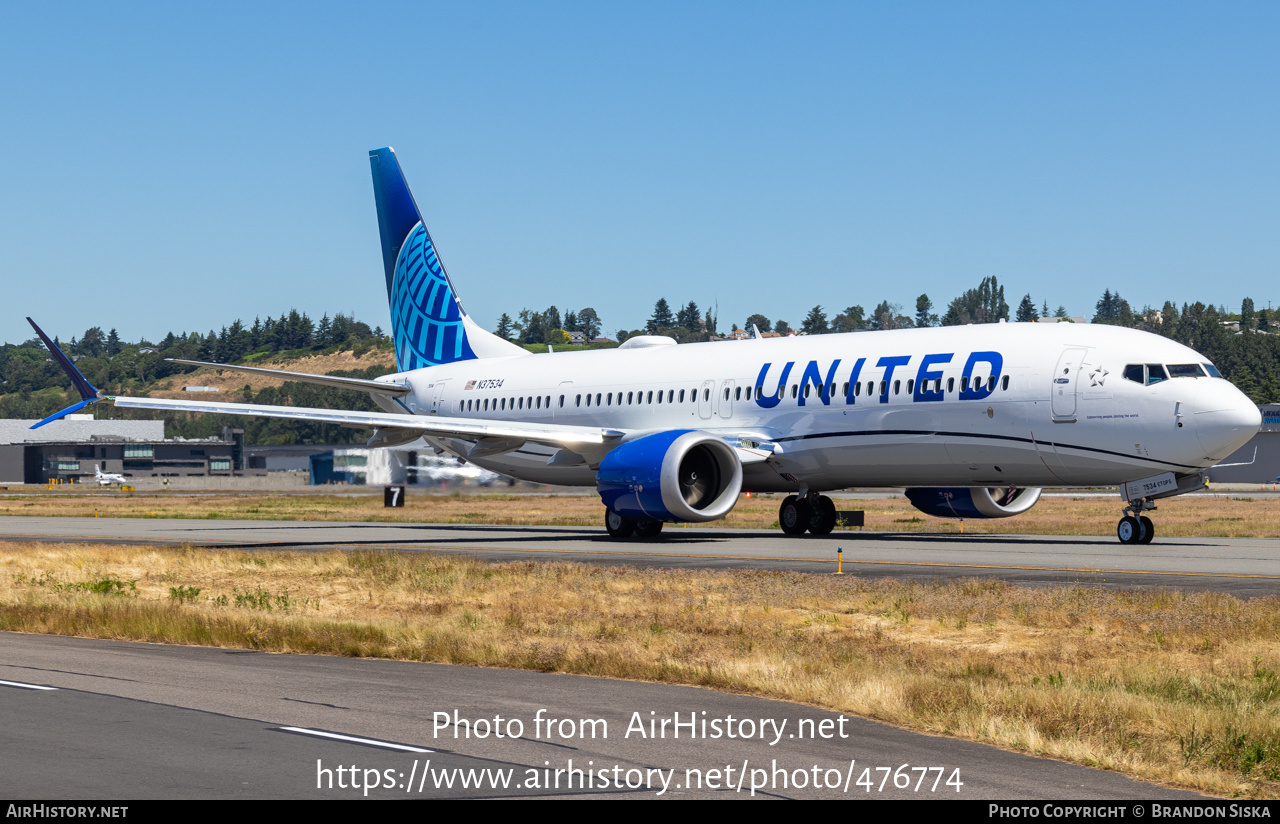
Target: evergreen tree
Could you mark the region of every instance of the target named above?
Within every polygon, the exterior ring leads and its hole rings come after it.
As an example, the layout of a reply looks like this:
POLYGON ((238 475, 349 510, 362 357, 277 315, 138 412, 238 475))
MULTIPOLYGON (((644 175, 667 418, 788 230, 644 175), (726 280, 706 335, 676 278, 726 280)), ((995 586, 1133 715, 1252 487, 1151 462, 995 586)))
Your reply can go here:
POLYGON ((1130 327, 1134 325, 1132 312, 1128 303, 1117 293, 1112 293, 1108 288, 1096 304, 1096 313, 1092 320, 1093 323, 1098 323, 1130 327))
POLYGON ((700 336, 703 330, 702 325, 702 319, 699 308, 695 302, 691 301, 679 311, 676 316, 675 325, 682 327, 688 331, 691 335, 700 336))
POLYGON ((784 336, 790 334, 792 330, 788 323, 784 320, 779 319, 774 325, 774 331, 780 335, 784 336))
POLYGON ((829 328, 826 315, 821 306, 818 305, 813 307, 802 324, 802 331, 807 335, 825 334, 829 332, 829 328))
POLYGON ((1033 322, 1038 319, 1036 309, 1028 293, 1023 298, 1017 310, 1016 319, 1017 322, 1033 322))
POLYGON ((512 333, 512 320, 507 313, 503 313, 500 318, 498 324, 495 334, 501 338, 510 341, 512 333))
POLYGON ((937 325, 938 321, 938 316, 931 313, 933 305, 927 294, 922 294, 917 298, 916 305, 916 310, 915 325, 922 328, 937 325))
POLYGON ((998 284, 997 278, 993 276, 982 280, 978 288, 969 290, 949 303, 947 311, 942 320, 942 325, 946 326, 976 323, 994 323, 1009 317, 1009 308, 1004 296, 1004 288, 998 284))
POLYGON ((1251 298, 1247 297, 1243 299, 1240 314, 1240 320, 1239 329, 1243 331, 1256 328, 1254 307, 1254 303, 1251 298))
POLYGON ((662 331, 670 328, 675 325, 675 319, 671 312, 668 304, 665 298, 661 298, 656 302, 653 314, 646 325, 647 334, 654 335, 661 334, 662 331))
POLYGON ((1041 318, 1046 318, 1050 316, 1049 307, 1048 309, 1047 298, 1043 303, 1040 315, 1041 318))
POLYGON ((753 314, 747 317, 743 327, 745 329, 750 330, 753 325, 757 327, 761 333, 772 331, 770 320, 765 316, 761 314, 753 314))

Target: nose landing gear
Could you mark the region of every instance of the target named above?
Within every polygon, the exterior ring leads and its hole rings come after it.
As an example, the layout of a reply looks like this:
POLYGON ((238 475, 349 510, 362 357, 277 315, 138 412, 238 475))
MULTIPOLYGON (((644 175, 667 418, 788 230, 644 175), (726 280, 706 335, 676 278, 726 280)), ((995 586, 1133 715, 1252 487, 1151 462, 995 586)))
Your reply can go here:
POLYGON ((1129 544, 1150 544, 1154 536, 1154 525, 1151 519, 1140 513, 1147 511, 1154 511, 1156 507, 1153 501, 1146 499, 1141 499, 1137 501, 1131 501, 1124 511, 1126 515, 1120 521, 1117 527, 1117 536, 1122 543, 1129 544))

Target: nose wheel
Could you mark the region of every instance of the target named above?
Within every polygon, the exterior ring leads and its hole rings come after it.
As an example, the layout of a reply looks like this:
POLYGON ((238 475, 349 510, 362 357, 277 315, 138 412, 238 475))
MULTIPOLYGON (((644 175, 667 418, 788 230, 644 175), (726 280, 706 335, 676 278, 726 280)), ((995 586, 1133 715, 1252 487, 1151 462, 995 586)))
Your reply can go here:
POLYGON ((1138 513, 1145 510, 1155 510, 1154 504, 1149 501, 1131 502, 1129 507, 1125 509, 1126 515, 1120 521, 1117 527, 1117 536, 1122 543, 1129 544, 1150 544, 1154 536, 1154 525, 1151 519, 1138 513))

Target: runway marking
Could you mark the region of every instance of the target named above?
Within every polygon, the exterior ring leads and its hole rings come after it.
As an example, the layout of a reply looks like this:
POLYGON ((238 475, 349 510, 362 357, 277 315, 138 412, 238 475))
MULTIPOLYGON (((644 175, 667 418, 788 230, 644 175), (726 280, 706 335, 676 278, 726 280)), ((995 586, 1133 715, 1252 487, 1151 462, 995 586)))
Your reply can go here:
POLYGON ((0 686, 4 686, 43 691, 57 691, 59 688, 43 685, 28 684, 21 682, 16 682, 0 680, 0 686))
MULTIPOLYGON (((1065 567, 886 560, 864 560, 845 558, 844 564, 935 567, 965 569, 1018 570, 1042 572, 1073 572, 1102 574, 1183 576, 1201 578, 1216 578, 1280 580, 1280 575, 1157 570, 1065 567)), ((555 554, 592 554, 592 549, 536 549, 509 547, 458 546, 438 544, 408 547, 402 543, 369 543, 353 544, 336 541, 329 545, 336 548, 350 546, 362 549, 376 548, 421 551, 443 550, 462 552, 499 552, 555 554)), ((708 561, 723 560, 771 561, 793 563, 832 563, 826 559, 740 555, 709 555, 608 550, 596 550, 597 554, 606 555, 699 559, 708 561)), ((182 540, 166 537, 113 537, 118 540, 173 544, 189 544, 214 548, 245 545, 266 549, 276 547, 286 551, 292 546, 291 542, 212 540, 182 540)), ((4 537, 46 541, 50 538, 65 538, 79 541, 94 540, 109 543, 113 536, 90 539, 82 535, 10 534, 4 537)))
POLYGON ((279 727, 280 730, 294 733, 338 740, 400 751, 419 753, 432 753, 432 750, 396 743, 345 735, 314 729, 294 727, 279 727))

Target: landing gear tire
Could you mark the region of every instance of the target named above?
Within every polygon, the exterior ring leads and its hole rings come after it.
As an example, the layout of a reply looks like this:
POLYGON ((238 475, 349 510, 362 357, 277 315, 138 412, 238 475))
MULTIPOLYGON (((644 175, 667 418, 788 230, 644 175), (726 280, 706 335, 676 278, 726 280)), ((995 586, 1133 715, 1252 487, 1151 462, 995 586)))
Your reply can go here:
POLYGON ((808 526, 809 532, 816 536, 828 535, 833 531, 837 517, 834 503, 828 496, 818 496, 816 505, 811 508, 808 526))
POLYGON ((810 520, 810 508, 807 502, 793 495, 785 498, 779 509, 779 524, 783 532, 788 535, 801 535, 808 529, 810 520))
POLYGON ((1142 528, 1141 536, 1138 543, 1143 544, 1150 544, 1154 537, 1154 524, 1147 516, 1140 516, 1139 518, 1142 528))
POLYGON ((1130 516, 1126 516, 1120 520, 1117 529, 1117 534, 1120 541, 1126 544, 1138 544, 1143 536, 1143 527, 1141 523, 1137 518, 1130 516))
POLYGON ((624 539, 633 534, 636 530, 637 526, 636 522, 624 517, 610 509, 606 509, 605 522, 606 530, 611 537, 617 539, 624 539))
POLYGON ((646 521, 648 522, 638 523, 635 527, 635 536, 642 538, 654 538, 660 534, 665 524, 661 521, 646 521))

